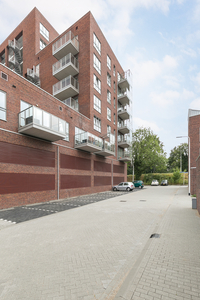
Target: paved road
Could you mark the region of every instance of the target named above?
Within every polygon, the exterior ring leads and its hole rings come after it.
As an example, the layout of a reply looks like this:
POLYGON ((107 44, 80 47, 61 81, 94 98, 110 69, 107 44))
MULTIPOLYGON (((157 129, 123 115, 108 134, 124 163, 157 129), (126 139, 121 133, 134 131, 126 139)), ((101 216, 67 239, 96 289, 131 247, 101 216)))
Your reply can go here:
POLYGON ((17 224, 3 222, 8 225, 0 230, 0 300, 25 300, 29 299, 38 300, 74 300, 149 299, 200 299, 200 220, 196 210, 191 210, 191 200, 187 193, 187 188, 170 186, 166 187, 149 187, 136 193, 127 193, 117 197, 53 214, 17 224), (158 238, 149 238, 154 233, 160 234, 158 238))

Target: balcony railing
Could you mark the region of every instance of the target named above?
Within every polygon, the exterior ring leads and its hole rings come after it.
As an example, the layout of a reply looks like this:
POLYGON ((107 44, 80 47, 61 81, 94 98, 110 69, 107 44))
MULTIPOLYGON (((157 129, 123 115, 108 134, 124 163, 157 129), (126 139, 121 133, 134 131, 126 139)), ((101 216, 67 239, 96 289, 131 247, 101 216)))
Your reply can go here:
POLYGON ((122 134, 126 134, 130 132, 130 126, 129 122, 125 121, 118 121, 118 131, 122 134))
POLYGON ((130 75, 130 70, 127 71, 123 73, 118 75, 118 86, 122 89, 128 89, 129 91, 130 87, 130 84, 128 80, 128 78, 130 75))
POLYGON ((51 141, 55 141, 63 139, 66 137, 66 122, 63 120, 39 108, 34 106, 30 106, 30 107, 24 110, 19 113, 19 121, 18 132, 26 134, 47 140, 51 141))
POLYGON ((35 66, 33 66, 33 69, 27 68, 27 79, 34 83, 35 84, 39 86, 40 86, 40 83, 39 72, 37 72, 35 66))
POLYGON ((122 106, 118 108, 118 116, 122 119, 124 120, 129 119, 130 115, 128 111, 129 110, 129 106, 122 106))
POLYGON ((118 146, 119 146, 123 148, 128 148, 131 144, 130 136, 129 135, 121 136, 122 135, 118 136, 118 146))
POLYGON ((75 135, 75 148, 90 152, 92 153, 93 152, 101 151, 103 146, 103 140, 100 138, 88 132, 84 132, 75 135))
POLYGON ((69 53, 57 62, 52 66, 53 70, 53 75, 59 80, 60 80, 70 75, 74 76, 78 74, 79 72, 79 65, 78 60, 72 55, 74 54, 69 53))
POLYGON ((76 55, 79 51, 79 43, 77 39, 73 34, 71 31, 69 31, 57 41, 53 44, 52 48, 52 52, 54 56, 58 59, 60 59, 66 55, 66 54, 71 53, 74 55, 76 55))
POLYGON ((70 107, 77 111, 79 111, 79 107, 78 100, 76 100, 71 97, 69 98, 68 98, 62 101, 64 103, 70 107))
POLYGON ((54 85, 53 86, 53 95, 59 99, 61 100, 68 99, 66 98, 72 97, 78 94, 79 92, 79 84, 77 80, 75 78, 70 75, 71 76, 69 76, 58 82, 54 85))
POLYGON ((128 95, 126 94, 128 93, 119 93, 118 96, 118 101, 119 101, 122 106, 123 104, 123 106, 127 104, 128 106, 130 103, 130 99, 128 95))
POLYGON ((131 151, 129 150, 124 151, 126 150, 122 151, 124 150, 120 151, 118 151, 118 159, 119 161, 123 161, 126 162, 131 161, 131 151))
POLYGON ((115 144, 112 143, 105 140, 104 140, 102 149, 100 149, 102 150, 94 153, 102 156, 111 156, 115 155, 115 144))

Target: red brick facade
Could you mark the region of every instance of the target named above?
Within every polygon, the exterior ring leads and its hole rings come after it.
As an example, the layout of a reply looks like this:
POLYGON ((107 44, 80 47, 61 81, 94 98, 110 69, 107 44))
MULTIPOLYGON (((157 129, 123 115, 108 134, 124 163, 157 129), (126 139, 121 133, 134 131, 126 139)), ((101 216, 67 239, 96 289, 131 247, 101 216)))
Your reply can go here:
POLYGON ((114 124, 113 114, 117 115, 117 88, 114 92, 114 80, 117 86, 117 72, 124 73, 114 54, 93 17, 90 12, 83 17, 68 29, 60 36, 35 7, 31 12, 0 46, 0 55, 5 51, 5 65, 0 64, 0 71, 7 75, 7 80, 0 78, 0 91, 6 92, 6 120, 0 119, 0 209, 9 207, 70 197, 80 195, 110 190, 113 184, 126 180, 127 172, 126 163, 118 161, 117 150, 117 134, 118 130, 117 119, 114 124), (70 30, 78 37, 80 48, 78 55, 79 67, 78 79, 79 83, 79 93, 78 97, 79 112, 66 105, 61 101, 52 96, 52 85, 59 81, 52 74, 52 66, 57 60, 52 54, 52 44, 70 30), (20 111, 20 104, 21 100, 65 121, 69 124, 69 141, 61 140, 54 142, 45 140, 18 132, 18 115, 20 111), (107 125, 111 125, 111 132, 115 134, 115 155, 106 157, 81 150, 75 148, 74 140, 75 136, 75 127, 79 128, 96 136, 102 136, 107 134, 107 125), (21 33, 23 37, 23 77, 8 68, 8 41, 17 38, 21 33), (25 78, 27 69, 40 64, 40 88, 25 78), (49 32, 49 41, 44 40, 48 45, 40 51, 40 39, 45 40, 40 33, 39 26, 41 22, 49 32), (101 81, 101 95, 93 88, 93 74, 96 74, 101 81), (101 56, 93 46, 93 35, 94 31, 101 43, 101 56), (101 75, 93 67, 93 53, 101 60, 101 75), (94 109, 93 100, 94 93, 101 101, 101 114, 94 109), (93 120, 94 115, 101 119, 101 133, 94 130, 93 120), (107 54, 111 59, 113 65, 110 71, 107 66, 107 54), (111 109, 112 115, 111 122, 107 118, 107 106, 111 109), (107 71, 111 76, 111 88, 107 84, 107 71), (107 90, 111 91, 111 104, 107 102, 107 90), (114 64, 116 68, 116 74, 114 75, 113 68, 114 64), (115 108, 112 100, 116 98, 115 108))

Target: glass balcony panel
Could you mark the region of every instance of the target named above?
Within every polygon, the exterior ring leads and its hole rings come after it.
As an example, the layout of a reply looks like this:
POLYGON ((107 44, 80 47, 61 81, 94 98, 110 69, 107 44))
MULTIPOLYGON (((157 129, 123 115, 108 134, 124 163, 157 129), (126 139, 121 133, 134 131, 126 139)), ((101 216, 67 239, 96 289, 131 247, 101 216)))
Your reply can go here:
POLYGON ((47 140, 51 141, 55 141, 63 139, 66 137, 66 122, 63 120, 41 109, 34 106, 32 106, 19 113, 19 125, 18 132, 41 138, 47 140))
POLYGON ((88 132, 84 132, 75 135, 75 148, 83 150, 89 152, 96 152, 102 150, 103 144, 103 140, 100 138, 88 132))
POLYGON ((79 84, 77 80, 73 77, 71 76, 69 76, 60 81, 54 85, 53 86, 53 95, 59 99, 59 100, 63 100, 70 97, 76 96, 79 92, 79 84))
POLYGON ((48 128, 50 128, 50 114, 44 111, 43 112, 43 125, 48 128))

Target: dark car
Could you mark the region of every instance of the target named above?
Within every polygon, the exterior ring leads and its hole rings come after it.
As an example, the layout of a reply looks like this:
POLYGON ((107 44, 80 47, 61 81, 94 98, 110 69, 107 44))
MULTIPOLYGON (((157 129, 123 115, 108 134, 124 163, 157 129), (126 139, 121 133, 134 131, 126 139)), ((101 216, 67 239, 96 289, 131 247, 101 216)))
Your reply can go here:
POLYGON ((143 181, 139 180, 135 180, 133 183, 135 187, 143 188, 144 186, 143 181))
POLYGON ((168 185, 168 181, 166 180, 162 180, 161 185, 162 186, 167 186, 168 185))

